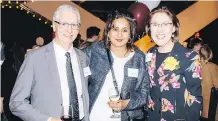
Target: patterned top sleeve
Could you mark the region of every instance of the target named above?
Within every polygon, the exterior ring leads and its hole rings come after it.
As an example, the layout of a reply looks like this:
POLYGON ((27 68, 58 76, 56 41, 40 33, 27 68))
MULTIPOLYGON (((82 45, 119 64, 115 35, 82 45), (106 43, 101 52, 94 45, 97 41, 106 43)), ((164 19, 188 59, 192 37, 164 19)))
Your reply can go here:
POLYGON ((184 104, 188 111, 187 121, 198 121, 201 113, 202 107, 202 94, 201 81, 201 77, 200 72, 201 68, 200 64, 199 57, 195 52, 188 52, 190 53, 186 53, 187 61, 189 62, 185 63, 185 73, 184 71, 185 76, 186 84, 187 87, 184 94, 185 102, 185 104, 184 104))

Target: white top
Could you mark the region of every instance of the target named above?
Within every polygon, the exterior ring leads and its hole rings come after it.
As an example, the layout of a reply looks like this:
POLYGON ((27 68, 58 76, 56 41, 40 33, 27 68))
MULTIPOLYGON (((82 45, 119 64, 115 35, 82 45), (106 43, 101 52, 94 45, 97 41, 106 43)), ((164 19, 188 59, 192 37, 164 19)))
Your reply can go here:
POLYGON ((2 63, 3 65, 4 60, 0 60, 0 70, 1 68, 2 63))
MULTIPOLYGON (((61 105, 69 105, 69 90, 67 78, 66 69, 66 55, 65 57, 66 50, 59 45, 54 41, 53 42, 55 54, 57 65, 59 75, 61 83, 61 87, 62 95, 63 104, 61 105)), ((81 120, 84 116, 83 108, 82 93, 81 79, 80 70, 77 58, 77 56, 73 47, 68 51, 70 53, 72 66, 75 80, 76 85, 77 89, 77 93, 78 97, 79 107, 80 118, 81 120)))
MULTIPOLYGON (((90 121, 121 121, 121 118, 110 118, 111 115, 113 115, 112 109, 110 108, 108 104, 107 104, 109 100, 109 96, 108 92, 110 88, 114 88, 113 80, 111 71, 110 70, 106 77, 105 81, 99 95, 98 96, 95 103, 94 102, 93 108, 90 114, 90 121)), ((113 67, 115 75, 116 80, 118 84, 119 89, 120 91, 124 80, 124 66, 127 61, 131 58, 133 57, 134 53, 133 51, 129 56, 123 58, 117 57, 112 53, 113 59, 114 57, 113 67)))

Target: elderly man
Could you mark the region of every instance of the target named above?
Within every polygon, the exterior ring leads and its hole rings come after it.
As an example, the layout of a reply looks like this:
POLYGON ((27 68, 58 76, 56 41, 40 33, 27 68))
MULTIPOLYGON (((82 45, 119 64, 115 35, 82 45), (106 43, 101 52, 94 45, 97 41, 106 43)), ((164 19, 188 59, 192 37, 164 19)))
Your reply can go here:
POLYGON ((61 121, 61 117, 66 115, 61 113, 64 106, 68 106, 70 108, 63 111, 69 111, 65 114, 73 113, 70 114, 73 121, 89 121, 89 116, 88 101, 87 80, 89 73, 88 60, 85 54, 79 50, 73 47, 73 42, 77 36, 79 32, 80 26, 80 15, 78 10, 71 5, 62 5, 55 10, 53 17, 53 29, 56 36, 52 42, 38 49, 34 50, 28 52, 19 73, 11 96, 10 105, 10 109, 12 113, 20 118, 25 121, 61 121))

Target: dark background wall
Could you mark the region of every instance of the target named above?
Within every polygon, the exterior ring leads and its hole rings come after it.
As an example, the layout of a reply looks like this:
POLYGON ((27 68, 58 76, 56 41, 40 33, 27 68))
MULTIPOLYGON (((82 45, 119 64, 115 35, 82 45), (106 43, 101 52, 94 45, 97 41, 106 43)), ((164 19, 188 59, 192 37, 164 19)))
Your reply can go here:
POLYGON ((45 24, 43 20, 39 21, 37 17, 33 18, 32 15, 26 13, 25 11, 19 10, 15 8, 3 8, 5 9, 1 9, 1 36, 2 34, 1 40, 4 44, 8 44, 13 42, 15 41, 18 43, 22 44, 22 45, 25 49, 30 48, 34 45, 35 45, 35 42, 36 38, 40 36, 44 38, 46 44, 51 41, 52 37, 52 28, 48 25, 45 24))
POLYGON ((201 30, 200 31, 200 35, 203 40, 205 44, 209 44, 209 46, 210 46, 212 50, 214 55, 213 60, 214 63, 218 64, 218 18, 215 20, 207 26, 201 30))

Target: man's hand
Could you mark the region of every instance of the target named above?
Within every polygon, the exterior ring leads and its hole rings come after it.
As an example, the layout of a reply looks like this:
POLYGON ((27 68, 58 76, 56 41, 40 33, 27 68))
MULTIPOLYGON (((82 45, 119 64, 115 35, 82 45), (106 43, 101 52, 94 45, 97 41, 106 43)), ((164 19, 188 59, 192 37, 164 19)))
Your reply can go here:
MULTIPOLYGON (((33 49, 27 49, 26 53, 33 50, 39 49, 41 47, 36 47, 33 49)), ((26 57, 26 54, 25 55, 26 57)))
POLYGON ((3 113, 4 112, 3 107, 3 103, 4 97, 0 97, 0 113, 3 113))
POLYGON ((49 120, 47 121, 63 121, 61 119, 57 118, 51 118, 53 117, 49 118, 49 120))
POLYGON ((121 111, 125 108, 126 108, 129 102, 129 100, 121 100, 117 101, 109 101, 108 104, 112 109, 115 109, 121 111))

